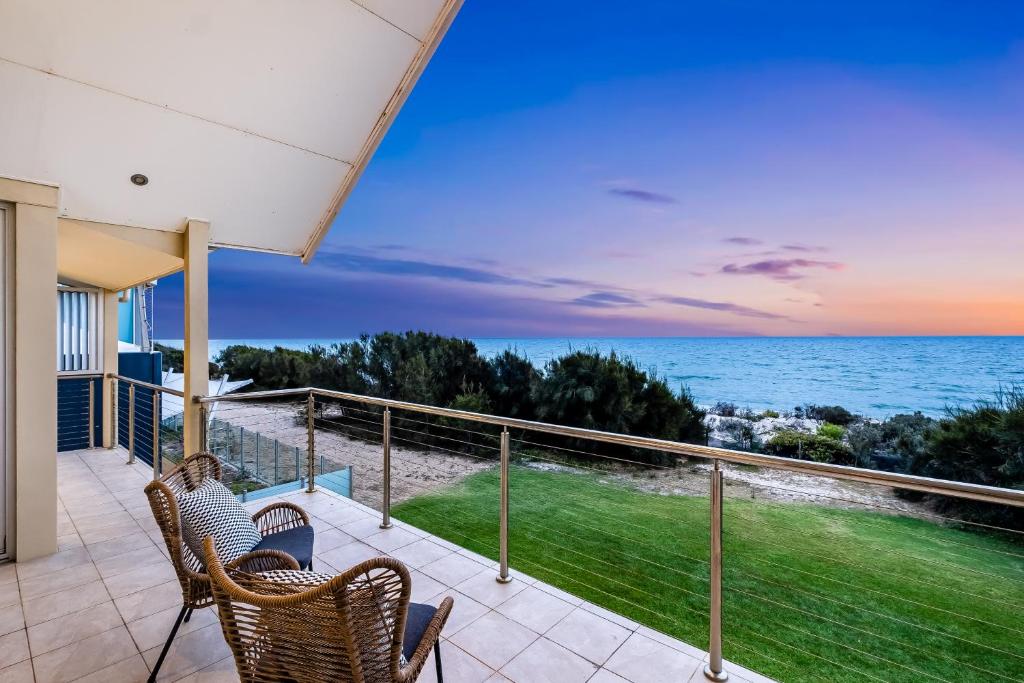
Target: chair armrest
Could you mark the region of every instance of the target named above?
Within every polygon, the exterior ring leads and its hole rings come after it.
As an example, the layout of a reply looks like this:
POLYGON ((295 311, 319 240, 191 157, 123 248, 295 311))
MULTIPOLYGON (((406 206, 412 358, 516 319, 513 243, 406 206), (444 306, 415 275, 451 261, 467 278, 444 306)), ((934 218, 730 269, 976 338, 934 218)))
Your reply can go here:
POLYGON ((278 502, 270 505, 255 513, 251 518, 264 536, 291 528, 309 525, 309 517, 301 508, 293 504, 285 502, 278 502))
POLYGON ((438 639, 449 616, 454 603, 453 598, 445 597, 440 604, 422 636, 412 656, 405 667, 399 671, 400 681, 407 682, 415 681, 438 639))
POLYGON ((260 572, 278 570, 290 570, 299 571, 300 568, 296 560, 286 553, 277 550, 263 549, 249 552, 239 557, 226 565, 224 570, 233 570, 237 569, 252 574, 260 572))

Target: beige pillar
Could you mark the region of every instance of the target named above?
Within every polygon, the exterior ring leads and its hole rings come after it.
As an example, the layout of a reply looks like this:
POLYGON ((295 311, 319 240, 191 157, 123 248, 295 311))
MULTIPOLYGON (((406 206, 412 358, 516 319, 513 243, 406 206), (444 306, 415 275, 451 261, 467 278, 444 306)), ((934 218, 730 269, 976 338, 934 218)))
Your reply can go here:
POLYGON ((193 401, 193 397, 206 395, 209 391, 208 322, 208 264, 209 222, 190 219, 186 227, 184 250, 185 306, 184 351, 184 442, 186 455, 201 451, 200 435, 200 406, 193 401))
POLYGON ((13 248, 13 330, 11 335, 13 382, 8 386, 13 409, 8 427, 8 458, 13 460, 14 539, 8 544, 17 560, 24 561, 55 552, 57 548, 56 393, 56 281, 57 191, 55 187, 0 178, 0 199, 14 203, 13 248))
POLYGON ((115 404, 112 398, 112 388, 115 382, 108 375, 118 374, 118 297, 119 293, 115 291, 103 290, 103 370, 105 377, 103 382, 102 413, 103 417, 102 430, 102 445, 107 448, 114 448, 117 444, 116 426, 115 404))

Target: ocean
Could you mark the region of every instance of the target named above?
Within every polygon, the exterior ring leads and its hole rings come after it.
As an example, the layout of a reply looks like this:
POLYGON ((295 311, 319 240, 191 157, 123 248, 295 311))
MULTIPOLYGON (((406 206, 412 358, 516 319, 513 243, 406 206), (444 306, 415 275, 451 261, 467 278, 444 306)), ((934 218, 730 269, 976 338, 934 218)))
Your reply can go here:
MULTIPOLYGON (((755 410, 788 410, 807 403, 841 405, 854 412, 878 418, 917 410, 932 416, 941 416, 948 406, 969 405, 981 399, 991 399, 1000 388, 1016 383, 1024 385, 1024 337, 885 337, 625 338, 490 338, 473 340, 483 355, 492 356, 506 349, 517 349, 540 368, 549 360, 572 350, 591 349, 628 356, 667 379, 674 388, 687 387, 702 406, 724 401, 755 410)), ((223 339, 210 341, 211 360, 229 344, 305 349, 313 344, 329 345, 338 339, 223 339)), ((181 339, 161 342, 181 348, 181 339)))

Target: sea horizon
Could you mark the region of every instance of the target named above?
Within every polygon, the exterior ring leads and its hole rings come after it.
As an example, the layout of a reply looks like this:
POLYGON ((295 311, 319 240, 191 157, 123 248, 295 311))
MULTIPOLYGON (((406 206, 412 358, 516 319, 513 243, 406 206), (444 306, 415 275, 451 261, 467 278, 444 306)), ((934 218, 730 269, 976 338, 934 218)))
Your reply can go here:
MULTIPOLYGON (((666 379, 674 390, 687 389, 703 407, 725 402, 756 411, 767 410, 788 411, 805 404, 838 405, 865 416, 881 419, 898 413, 920 412, 936 418, 946 413, 948 408, 968 405, 993 398, 1002 387, 1024 383, 1024 336, 978 335, 864 335, 860 336, 632 337, 619 336, 557 337, 464 337, 474 342, 482 356, 491 357, 509 348, 519 351, 539 368, 554 358, 576 350, 594 350, 628 356, 644 368, 666 379)), ((227 346, 242 344, 262 348, 280 347, 297 350, 353 341, 357 338, 221 338, 209 340, 211 361, 227 346)), ((181 348, 182 339, 158 340, 161 344, 181 348)))

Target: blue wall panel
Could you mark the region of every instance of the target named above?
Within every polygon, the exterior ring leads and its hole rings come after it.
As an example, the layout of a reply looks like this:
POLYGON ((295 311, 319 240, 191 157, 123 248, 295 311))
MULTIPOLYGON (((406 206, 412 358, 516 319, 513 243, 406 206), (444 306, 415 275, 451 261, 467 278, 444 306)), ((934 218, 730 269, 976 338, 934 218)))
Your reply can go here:
POLYGON ((65 451, 89 448, 89 430, 91 425, 96 446, 102 442, 102 378, 63 376, 57 382, 57 437, 58 451, 65 451), (89 387, 91 383, 93 390, 93 412, 89 415, 89 387))

